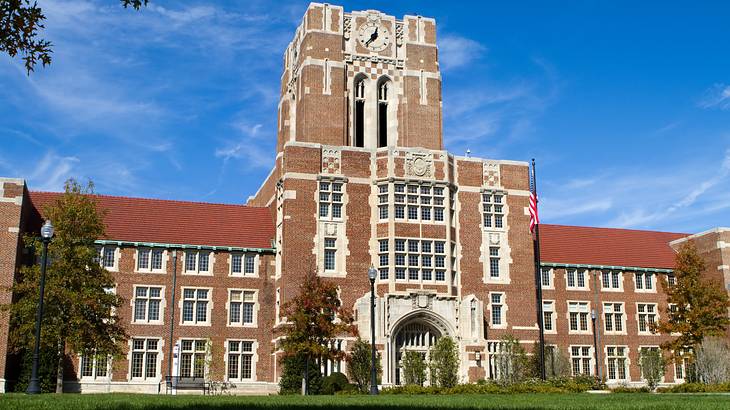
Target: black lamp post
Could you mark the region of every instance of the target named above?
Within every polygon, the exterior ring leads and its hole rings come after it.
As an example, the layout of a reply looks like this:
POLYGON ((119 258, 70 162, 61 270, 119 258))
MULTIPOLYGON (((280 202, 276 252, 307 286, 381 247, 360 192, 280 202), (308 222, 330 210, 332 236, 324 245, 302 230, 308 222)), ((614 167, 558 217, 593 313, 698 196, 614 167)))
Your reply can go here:
POLYGON ((368 275, 371 286, 371 296, 370 300, 371 314, 371 365, 371 378, 370 395, 378 395, 378 391, 376 369, 376 357, 375 334, 375 302, 374 285, 376 277, 378 271, 372 266, 368 269, 368 275))
POLYGON ((35 341, 33 354, 32 371, 31 379, 26 392, 28 394, 38 394, 42 392, 38 378, 39 356, 41 329, 41 325, 44 307, 44 292, 48 245, 55 232, 50 220, 47 220, 41 229, 41 234, 43 245, 39 298, 39 303, 37 309, 35 333, 35 341))
POLYGON ((596 321, 597 317, 595 309, 591 309, 591 316, 593 331, 594 354, 595 366, 595 372, 594 376, 597 378, 600 378, 599 371, 598 349, 597 336, 597 332, 598 330, 596 326, 596 321))

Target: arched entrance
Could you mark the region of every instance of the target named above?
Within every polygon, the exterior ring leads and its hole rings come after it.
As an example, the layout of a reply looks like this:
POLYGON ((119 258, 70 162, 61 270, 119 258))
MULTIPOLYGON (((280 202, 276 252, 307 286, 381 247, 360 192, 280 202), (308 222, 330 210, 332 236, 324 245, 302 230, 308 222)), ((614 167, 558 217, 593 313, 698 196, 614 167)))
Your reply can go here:
POLYGON ((400 385, 404 383, 402 369, 401 365, 402 359, 407 351, 414 351, 423 355, 424 359, 428 360, 428 353, 430 349, 436 342, 441 337, 449 334, 448 328, 440 318, 430 312, 419 312, 416 314, 410 315, 395 326, 395 330, 392 334, 390 356, 391 360, 389 368, 391 369, 390 378, 393 384, 400 385))

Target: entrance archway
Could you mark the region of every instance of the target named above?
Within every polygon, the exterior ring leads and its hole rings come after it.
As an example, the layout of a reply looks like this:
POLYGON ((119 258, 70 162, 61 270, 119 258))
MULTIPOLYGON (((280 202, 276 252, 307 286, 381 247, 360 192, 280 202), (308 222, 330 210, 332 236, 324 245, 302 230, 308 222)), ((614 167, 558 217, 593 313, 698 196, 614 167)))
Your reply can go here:
POLYGON ((449 334, 448 328, 442 320, 430 312, 419 312, 406 318, 396 325, 391 339, 390 366, 391 371, 390 378, 393 384, 398 385, 404 384, 403 374, 401 365, 403 357, 407 351, 414 351, 423 355, 424 359, 428 360, 428 353, 430 349, 437 341, 441 337, 449 334))

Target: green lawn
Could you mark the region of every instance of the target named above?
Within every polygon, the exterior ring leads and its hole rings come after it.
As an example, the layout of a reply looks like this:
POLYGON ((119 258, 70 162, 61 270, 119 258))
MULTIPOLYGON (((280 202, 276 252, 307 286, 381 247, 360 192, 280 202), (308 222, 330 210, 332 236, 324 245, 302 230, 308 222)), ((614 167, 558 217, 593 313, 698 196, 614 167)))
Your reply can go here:
POLYGON ((430 396, 386 395, 376 397, 362 396, 270 396, 266 397, 244 396, 167 396, 116 394, 92 395, 66 394, 62 395, 47 394, 40 396, 27 396, 23 394, 10 394, 0 395, 0 409, 33 410, 37 409, 80 410, 100 409, 113 410, 141 409, 160 410, 187 409, 241 410, 285 409, 283 408, 330 410, 349 408, 361 410, 372 409, 439 409, 443 408, 460 409, 676 409, 680 410, 730 409, 730 395, 714 394, 591 394, 542 394, 430 396))

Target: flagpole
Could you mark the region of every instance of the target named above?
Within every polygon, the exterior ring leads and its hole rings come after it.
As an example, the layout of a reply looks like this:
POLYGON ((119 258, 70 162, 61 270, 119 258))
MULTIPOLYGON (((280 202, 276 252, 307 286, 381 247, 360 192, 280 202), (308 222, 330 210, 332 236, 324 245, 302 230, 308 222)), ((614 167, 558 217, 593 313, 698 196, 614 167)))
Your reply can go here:
MULTIPOLYGON (((534 232, 535 234, 533 242, 535 262, 535 275, 536 293, 537 315, 537 320, 539 329, 540 365, 541 379, 546 380, 545 357, 544 322, 542 292, 542 283, 540 263, 540 249, 539 226, 539 218, 536 222, 534 232)), ((532 182, 531 186, 536 208, 538 201, 537 197, 536 180, 535 161, 533 157, 532 162, 532 182)))

